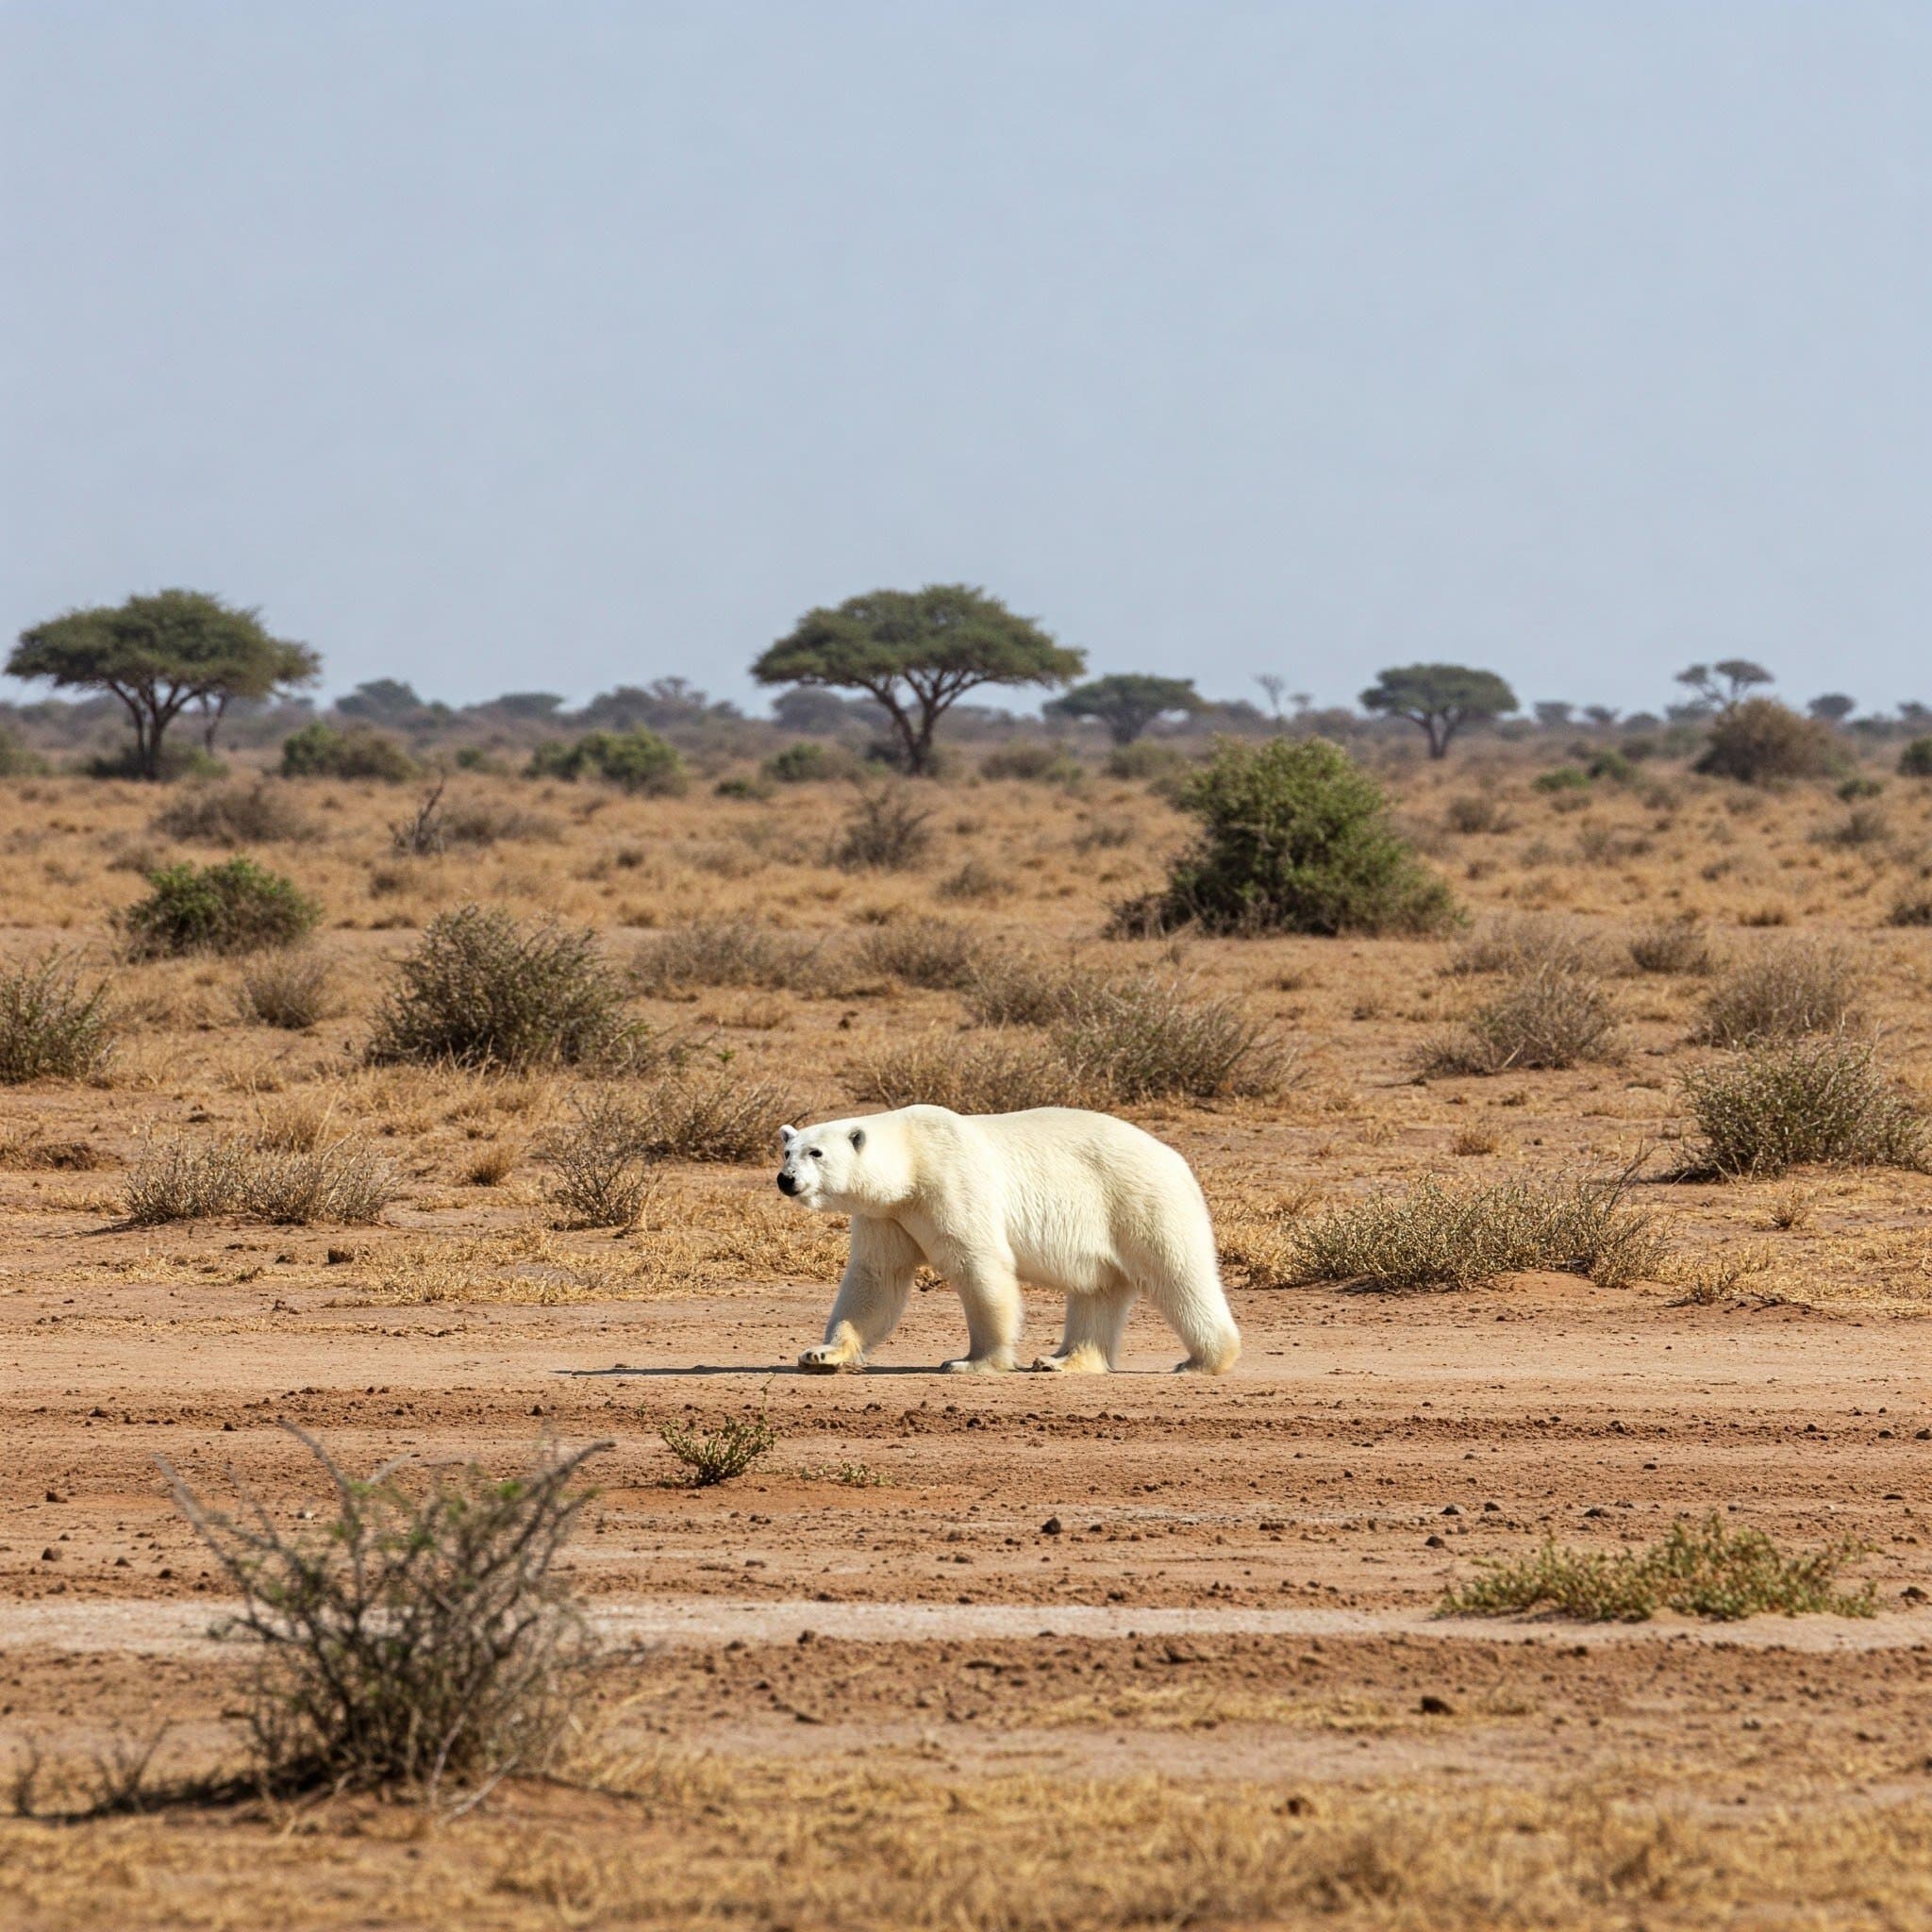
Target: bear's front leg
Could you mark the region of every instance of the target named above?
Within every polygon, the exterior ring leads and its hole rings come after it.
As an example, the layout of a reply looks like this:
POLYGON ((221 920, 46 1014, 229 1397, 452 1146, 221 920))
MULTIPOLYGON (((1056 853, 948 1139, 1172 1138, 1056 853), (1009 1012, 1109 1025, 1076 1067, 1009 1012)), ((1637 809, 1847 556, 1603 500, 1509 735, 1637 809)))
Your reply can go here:
POLYGON ((798 1366, 807 1372, 828 1373, 861 1364, 868 1351, 889 1336, 903 1312, 921 1255, 916 1243, 894 1223, 856 1216, 851 1223, 852 1247, 823 1342, 799 1356, 798 1366))
POLYGON ((954 1281, 966 1313, 969 1332, 969 1354, 942 1364, 947 1373, 997 1373, 1014 1370, 1024 1318, 1017 1279, 1010 1269, 982 1265, 961 1270, 954 1281))

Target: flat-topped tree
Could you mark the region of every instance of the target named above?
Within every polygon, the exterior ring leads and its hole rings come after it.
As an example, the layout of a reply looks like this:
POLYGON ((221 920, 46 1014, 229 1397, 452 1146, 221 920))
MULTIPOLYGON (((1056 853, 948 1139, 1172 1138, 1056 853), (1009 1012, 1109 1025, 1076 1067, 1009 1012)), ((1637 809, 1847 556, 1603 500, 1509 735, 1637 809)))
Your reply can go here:
POLYGON ((1520 708, 1514 692, 1506 681, 1494 673, 1454 664, 1427 663, 1383 670, 1375 684, 1361 693, 1359 702, 1372 713, 1406 717, 1424 730, 1431 759, 1444 757, 1450 742, 1467 722, 1496 718, 1520 708))
POLYGON ((752 667, 758 682, 861 690, 885 708, 900 745, 904 768, 912 774, 931 773, 934 731, 944 713, 964 692, 985 685, 1062 685, 1078 675, 1086 664, 1082 651, 1058 645, 1048 632, 974 586, 931 584, 916 591, 881 590, 806 612, 791 634, 771 645, 752 667))
POLYGON ((1775 682, 1772 673, 1753 660, 1730 658, 1708 665, 1696 662, 1675 675, 1674 681, 1691 690, 1705 708, 1724 712, 1732 711, 1753 688, 1775 682))
POLYGON ((314 681, 321 670, 318 656, 307 646, 270 635, 256 610, 230 606, 215 596, 178 588, 129 598, 121 606, 75 609, 24 631, 5 668, 14 677, 49 679, 56 687, 90 689, 112 693, 127 709, 135 732, 135 764, 142 778, 159 778, 164 733, 183 709, 195 705, 205 719, 204 741, 210 747, 227 705, 235 699, 262 699, 314 681))
POLYGON ((1079 685, 1043 708, 1049 717, 1070 719, 1095 718, 1106 727, 1116 745, 1132 744, 1160 717, 1173 714, 1193 714, 1204 704, 1191 679, 1136 674, 1114 674, 1079 685))

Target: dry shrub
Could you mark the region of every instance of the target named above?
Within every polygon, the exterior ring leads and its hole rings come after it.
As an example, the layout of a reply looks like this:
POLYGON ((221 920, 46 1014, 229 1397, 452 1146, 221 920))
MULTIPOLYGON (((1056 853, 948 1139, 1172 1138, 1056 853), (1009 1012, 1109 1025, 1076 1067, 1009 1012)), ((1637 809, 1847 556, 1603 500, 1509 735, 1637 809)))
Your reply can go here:
POLYGON ((1654 1216, 1628 1205, 1628 1173, 1618 1177, 1544 1182, 1522 1178, 1487 1186, 1448 1184, 1427 1177, 1398 1196, 1370 1200, 1339 1208, 1298 1225, 1289 1240, 1282 1274, 1256 1286, 1298 1285, 1321 1281, 1349 1281, 1370 1289, 1467 1288, 1505 1274, 1533 1270, 1576 1274, 1610 1289, 1653 1276, 1669 1245, 1654 1216))
POLYGON ((934 1032, 885 1049, 856 1071, 850 1087, 855 1098, 891 1108, 917 1105, 941 1106, 962 1114, 1006 1113, 1043 1107, 1084 1107, 1102 1099, 1086 1085, 1083 1074, 1039 1037, 973 1039, 952 1032, 934 1032))
POLYGON ((904 786, 889 786, 861 793, 829 855, 830 863, 844 871, 909 871, 923 862, 931 844, 930 810, 918 808, 904 786))
POLYGON ((1729 708, 1712 723, 1705 750, 1692 768, 1700 773, 1755 784, 1829 775, 1845 763, 1843 749, 1827 726, 1770 698, 1751 698, 1729 708))
POLYGON ((1692 917, 1687 916, 1654 922, 1632 934, 1628 941, 1629 958, 1639 972, 1673 975, 1706 975, 1716 970, 1717 962, 1707 933, 1692 917))
POLYGON ((979 858, 970 858, 934 889, 939 898, 957 903, 989 903, 1005 897, 1009 888, 999 873, 979 858))
POLYGON ((1681 1084, 1703 1140, 1688 1150, 1679 1174, 1684 1178, 1774 1177, 1801 1163, 1924 1168, 1927 1158, 1927 1123, 1889 1085, 1870 1044, 1838 1036, 1818 1040, 1757 1044, 1729 1060, 1690 1070, 1681 1084))
POLYGON ((745 1079, 725 1070, 669 1079, 652 1091, 640 1121, 640 1150, 653 1158, 711 1163, 748 1163, 772 1158, 777 1146, 779 1128, 803 1111, 795 1097, 774 1079, 745 1079))
POLYGON ((126 1184, 125 1203, 128 1220, 139 1226, 228 1215, 283 1224, 306 1224, 320 1222, 362 1225, 375 1221, 397 1191, 396 1176, 386 1161, 371 1150, 346 1139, 320 1147, 286 1150, 263 1145, 258 1141, 227 1139, 208 1141, 179 1140, 150 1147, 137 1163, 126 1184))
POLYGON ((1894 927, 1910 928, 1932 926, 1932 891, 1922 888, 1902 892, 1895 900, 1888 916, 1888 924, 1894 927))
POLYGON ((949 921, 935 918, 893 923, 873 929, 860 939, 856 951, 860 967, 896 979, 907 985, 928 990, 958 991, 975 985, 982 970, 984 949, 981 941, 968 929, 949 921))
POLYGON ((1716 1045, 1740 1045, 1765 1040, 1787 1040, 1843 1030, 1856 1020, 1859 974, 1850 956, 1840 946, 1825 942, 1796 940, 1768 947, 1724 971, 1707 993, 1698 1039, 1716 1045))
POLYGON ((780 1437, 763 1407, 756 1416, 726 1418, 715 1430, 704 1434, 691 1424, 675 1421, 662 1426, 659 1438, 687 1472, 689 1484, 694 1488, 709 1487, 741 1475, 774 1448, 780 1437))
POLYGON ((581 1228, 608 1227, 628 1229, 639 1224, 662 1177, 641 1146, 639 1116, 635 1106, 617 1096, 605 1094, 575 1103, 576 1119, 547 1140, 539 1157, 552 1173, 544 1196, 558 1212, 560 1225, 581 1228))
POLYGON ((1450 831, 1464 835, 1492 835, 1504 833, 1511 828, 1512 819, 1506 806, 1494 793, 1478 792, 1451 797, 1445 809, 1445 822, 1450 831))
POLYGON ((1030 955, 1000 952, 982 956, 963 989, 968 1014, 974 1023, 988 1026, 1045 1025, 1067 1017, 1105 976, 1076 965, 1046 961, 1030 955))
POLYGON ((259 1783, 274 1791, 398 1789, 432 1799, 443 1787, 484 1785, 512 1772, 543 1772, 568 1718, 570 1680, 591 1653, 584 1620, 567 1583, 554 1570, 589 1495, 573 1486, 584 1463, 608 1442, 566 1453, 547 1446, 515 1477, 498 1480, 473 1464, 456 1473, 418 1470, 402 1458, 353 1478, 311 1436, 284 1424, 314 1458, 332 1492, 331 1520, 311 1535, 284 1529, 266 1501, 237 1484, 240 1507, 232 1513, 209 1505, 164 1462, 176 1502, 242 1604, 217 1630, 256 1649, 245 1707, 259 1783))
POLYGON ((1518 1615, 1540 1610, 1589 1622, 1641 1622, 1663 1609, 1726 1622, 1762 1613, 1873 1616, 1877 1611, 1874 1586, 1868 1582, 1848 1592, 1836 1587, 1839 1571, 1861 1551, 1855 1544, 1841 1543, 1798 1555, 1786 1555, 1761 1529, 1729 1529, 1714 1511, 1700 1524, 1679 1521, 1659 1541, 1641 1550, 1598 1553, 1572 1550, 1547 1541, 1532 1557, 1485 1561, 1475 1581, 1445 1592, 1441 1607, 1445 1614, 1518 1615))
POLYGON ((471 1068, 520 1071, 545 1065, 636 1066, 652 1053, 648 1031, 625 1014, 625 987, 620 977, 600 957, 595 932, 569 930, 546 922, 525 924, 501 908, 471 904, 434 918, 415 951, 399 965, 397 982, 379 1011, 367 1057, 374 1062, 442 1062, 471 1068))
POLYGON ((1491 1075, 1508 1070, 1570 1068, 1586 1061, 1610 1061, 1620 1057, 1621 1048, 1613 1006, 1602 981, 1589 973, 1549 963, 1514 976, 1494 999, 1477 1010, 1460 1033, 1435 1041, 1423 1050, 1424 1069, 1436 1074, 1491 1075))
POLYGON ((315 1024, 333 1011, 331 973, 327 961, 310 951, 293 949, 264 955, 243 970, 238 991, 242 1017, 274 1027, 299 1032, 315 1024))
POLYGON ((1049 1030, 1050 1042, 1084 1084, 1123 1104, 1184 1095, 1201 1100, 1277 1091, 1292 1069, 1290 1051, 1232 995, 1195 999, 1184 983, 1148 978, 1102 981, 1077 991, 1049 1030))
POLYGON ((105 981, 83 987, 75 962, 52 950, 20 965, 0 972, 0 1084, 18 1084, 46 1078, 82 1079, 99 1073, 113 1050, 114 1024, 107 1004, 108 989, 105 981))
POLYGON ((1500 916, 1488 921, 1452 948, 1444 971, 1453 975, 1525 974, 1549 968, 1569 973, 1585 973, 1596 967, 1599 948, 1586 936, 1547 917, 1532 915, 1500 916))
POLYGON ((651 936, 641 941, 630 969, 641 991, 654 997, 670 997, 695 988, 754 988, 773 991, 808 989, 816 981, 821 943, 748 918, 704 921, 651 936))
POLYGON ((250 786, 196 787, 186 791, 155 816, 150 828, 157 835, 179 841, 227 848, 280 842, 303 842, 320 836, 317 824, 282 788, 264 780, 250 786))

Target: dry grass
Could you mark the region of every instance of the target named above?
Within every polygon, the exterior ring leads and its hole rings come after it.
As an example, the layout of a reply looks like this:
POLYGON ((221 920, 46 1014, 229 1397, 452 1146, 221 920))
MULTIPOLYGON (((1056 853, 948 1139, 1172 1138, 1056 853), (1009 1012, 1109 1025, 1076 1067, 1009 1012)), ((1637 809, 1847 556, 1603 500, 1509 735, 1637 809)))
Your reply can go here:
POLYGON ((1707 975, 1717 969, 1717 958, 1707 934, 1695 919, 1681 916, 1675 919, 1656 921, 1633 933, 1627 944, 1631 962, 1641 973, 1668 975, 1707 975))
POLYGON ((984 972, 984 945, 977 934, 951 921, 930 918, 887 924, 865 934, 857 944, 857 961, 865 971, 892 977, 907 986, 934 991, 959 991, 977 985, 984 972))
POLYGON ((1584 1062, 1610 1062, 1622 1058, 1624 1048, 1611 998, 1603 981, 1587 972, 1550 960, 1514 974, 1497 996, 1478 1009, 1459 1032, 1439 1038, 1424 1049, 1420 1061, 1427 1073, 1492 1075, 1507 1071, 1566 1069, 1584 1062))
POLYGON ((327 960, 316 953, 304 949, 265 954, 243 968, 237 991, 244 1016, 262 1024, 291 1031, 306 1030, 333 1013, 333 977, 327 960))
POLYGON ((808 991, 816 984, 822 943, 745 917, 702 921, 644 939, 633 958, 631 971, 641 991, 657 997, 672 997, 705 987, 808 991))
POLYGON ((52 950, 36 958, 0 972, 0 1085, 17 1085, 42 1079, 84 1079, 101 1073, 114 1048, 116 1029, 105 980, 84 986, 77 963, 52 950))
POLYGON ((1721 974, 1707 995, 1698 1037, 1707 1043, 1736 1046, 1762 1041, 1790 1041, 1810 1034, 1840 1032, 1857 1022, 1860 974, 1846 949, 1836 944, 1796 939, 1767 948, 1721 974))
POLYGON ((1488 1186, 1454 1185, 1425 1178, 1400 1195, 1345 1206, 1296 1226, 1289 1237, 1282 1285, 1335 1280, 1382 1290, 1464 1288, 1513 1273, 1534 1270, 1576 1274, 1609 1288, 1654 1277, 1669 1245, 1656 1214, 1630 1205, 1625 1178, 1547 1182, 1519 1179, 1488 1186))
POLYGON ((141 1157, 126 1184, 123 1200, 129 1222, 143 1226, 227 1215, 282 1224, 364 1224, 376 1221, 398 1189, 390 1164, 369 1148, 348 1139, 310 1149, 290 1150, 237 1139, 196 1141, 179 1139, 152 1146, 141 1157))
POLYGON ((1079 1073, 1043 1041, 1031 1035, 975 1037, 949 1031, 934 1031, 881 1049, 856 1068, 847 1082, 854 1098, 891 1108, 915 1105, 940 1106, 960 1113, 1003 1113, 1052 1106, 1087 1106, 1095 1098, 1079 1073))
POLYGON ((1550 972, 1565 974, 1590 974, 1597 965, 1600 949, 1590 936, 1543 915, 1499 916, 1485 922, 1453 946, 1444 971, 1457 975, 1501 974, 1515 976, 1550 972))

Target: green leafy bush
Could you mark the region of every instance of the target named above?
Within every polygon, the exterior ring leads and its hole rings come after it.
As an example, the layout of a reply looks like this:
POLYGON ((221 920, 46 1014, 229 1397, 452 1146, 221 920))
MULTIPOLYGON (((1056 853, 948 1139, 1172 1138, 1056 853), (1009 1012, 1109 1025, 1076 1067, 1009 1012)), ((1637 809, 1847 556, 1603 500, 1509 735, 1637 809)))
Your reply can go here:
POLYGON ((368 727, 358 726, 344 730, 317 720, 286 738, 281 750, 281 772, 284 776, 408 782, 421 775, 421 766, 398 741, 368 727))
POLYGON ((1441 1607, 1444 1614, 1520 1615, 1541 1610, 1590 1622, 1642 1622, 1663 1609, 1726 1622, 1761 1613, 1873 1616, 1877 1607, 1870 1582, 1849 1591, 1837 1588, 1838 1572, 1860 1551, 1847 1543, 1789 1557, 1764 1532, 1752 1528, 1730 1530, 1714 1511, 1700 1524, 1678 1521, 1662 1540, 1642 1550, 1599 1553, 1565 1549, 1549 1540, 1532 1557, 1485 1561, 1475 1581, 1446 1592, 1441 1607))
POLYGON ((1932 777, 1932 736, 1915 738, 1907 742, 1901 752, 1897 768, 1901 775, 1919 778, 1932 777))
POLYGON ((118 922, 132 958, 170 957, 198 952, 234 954, 292 945, 307 936, 320 920, 322 908, 288 879, 245 858, 200 868, 189 862, 148 874, 150 893, 119 915, 118 922))
POLYGON ((1574 766, 1562 766, 1540 774, 1532 782, 1534 791, 1546 794, 1588 790, 1590 777, 1586 772, 1574 766))
POLYGON ((664 1444, 689 1473, 688 1480, 693 1488, 711 1486, 741 1475, 776 1445, 778 1431, 762 1407, 756 1417, 727 1418, 712 1432, 703 1434, 692 1424, 675 1422, 664 1424, 659 1433, 664 1444))
POLYGON ((1391 827, 1382 789, 1337 745, 1318 738, 1255 744, 1224 743, 1211 762, 1192 776, 1182 791, 1181 807, 1203 821, 1203 834, 1173 868, 1165 891, 1118 909, 1112 929, 1119 934, 1170 930, 1193 923, 1214 933, 1419 933, 1442 929, 1457 916, 1447 886, 1425 871, 1391 827))
POLYGON ((12 727, 0 724, 0 777, 37 775, 45 773, 48 768, 46 760, 27 744, 12 727))
POLYGON ((1819 721, 1800 714, 1771 698, 1747 699, 1724 711, 1711 724, 1705 750, 1692 768, 1700 773, 1754 784, 1829 775, 1840 768, 1845 757, 1829 729, 1819 721))
POLYGON ((84 1078, 97 1072, 112 1051, 114 1027, 107 1007, 108 988, 104 981, 84 989, 75 963, 54 951, 0 973, 0 1084, 18 1084, 43 1078, 84 1078))
POLYGON ((794 784, 828 781, 855 776, 859 763, 848 751, 815 741, 804 740, 786 745, 765 761, 761 769, 764 776, 776 784, 794 784))
POLYGON ((502 909, 471 904, 436 916, 414 952, 400 963, 397 983, 380 1009, 367 1055, 374 1061, 443 1062, 481 1069, 519 1070, 555 1064, 637 1064, 646 1051, 648 1035, 625 1015, 624 981, 600 957, 595 932, 567 930, 548 923, 523 924, 502 909))
POLYGON ((538 746, 527 768, 530 775, 575 781, 587 775, 601 778, 631 792, 657 796, 680 794, 686 788, 687 778, 683 759, 675 748, 655 733, 641 727, 621 732, 594 731, 573 741, 556 741, 538 746))
POLYGON ((990 780, 1005 779, 1069 786, 1080 784, 1086 774, 1077 758, 1062 745, 1051 741, 1021 741, 990 751, 980 762, 980 775, 990 780))
POLYGON ((1192 769, 1192 760, 1177 747, 1142 739, 1123 746, 1112 747, 1101 767, 1108 777, 1119 780, 1172 785, 1179 784, 1192 769))
POLYGON ((1690 1070, 1683 1077, 1682 1088, 1702 1137, 1687 1150, 1680 1171, 1682 1179, 1775 1176, 1801 1163, 1924 1169, 1928 1158, 1928 1123, 1886 1081, 1870 1044, 1835 1036, 1819 1040, 1759 1044, 1726 1061, 1690 1070))

